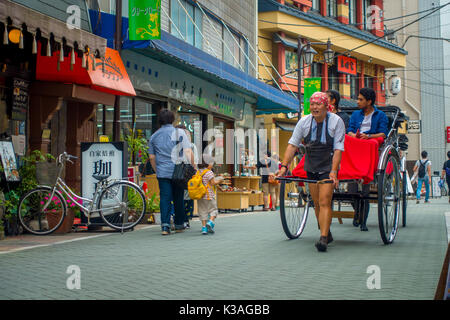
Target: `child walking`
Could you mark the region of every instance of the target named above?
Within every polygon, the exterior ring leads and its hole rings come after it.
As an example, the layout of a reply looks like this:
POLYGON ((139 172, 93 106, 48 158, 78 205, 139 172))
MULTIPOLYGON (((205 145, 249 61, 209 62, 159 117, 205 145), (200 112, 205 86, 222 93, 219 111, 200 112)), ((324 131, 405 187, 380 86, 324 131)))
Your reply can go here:
POLYGON ((202 223, 202 234, 205 235, 209 233, 214 233, 215 221, 218 215, 218 211, 216 199, 214 191, 212 186, 219 184, 223 177, 220 176, 216 177, 215 176, 211 169, 213 165, 213 158, 212 160, 198 165, 198 167, 202 176, 202 183, 206 186, 207 190, 206 194, 202 198, 197 201, 198 207, 198 212, 199 218, 202 223))

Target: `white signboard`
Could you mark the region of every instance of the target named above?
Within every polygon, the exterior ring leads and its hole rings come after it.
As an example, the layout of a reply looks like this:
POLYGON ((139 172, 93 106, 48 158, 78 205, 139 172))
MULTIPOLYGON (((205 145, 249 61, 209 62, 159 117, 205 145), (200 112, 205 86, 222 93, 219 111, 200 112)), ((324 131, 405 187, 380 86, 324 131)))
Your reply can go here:
POLYGON ((421 120, 409 120, 408 123, 408 133, 420 134, 421 132, 421 120))
MULTIPOLYGON (((97 185, 100 181, 105 179, 112 180, 116 179, 120 180, 127 177, 127 153, 123 150, 127 150, 124 142, 116 142, 112 143, 81 143, 81 185, 82 197, 92 199, 97 185)), ((92 217, 97 217, 99 214, 92 214, 92 217)))
POLYGON ((434 198, 435 197, 441 197, 441 189, 439 186, 440 177, 438 176, 432 176, 431 179, 431 188, 432 194, 430 195, 434 198))

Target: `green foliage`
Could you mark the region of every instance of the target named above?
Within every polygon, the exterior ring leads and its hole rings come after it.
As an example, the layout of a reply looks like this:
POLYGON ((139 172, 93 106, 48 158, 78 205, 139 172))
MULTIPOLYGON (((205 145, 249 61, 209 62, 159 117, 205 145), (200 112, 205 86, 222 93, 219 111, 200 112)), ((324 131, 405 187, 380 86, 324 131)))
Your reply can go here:
POLYGON ((38 184, 36 178, 36 163, 55 160, 55 158, 50 154, 43 154, 40 150, 36 150, 31 152, 29 156, 22 157, 24 164, 18 169, 21 181, 17 188, 10 190, 4 190, 5 200, 0 202, 5 208, 5 218, 11 221, 13 216, 17 215, 17 211, 19 203, 20 197, 27 192, 37 187, 38 184))
POLYGON ((152 193, 154 194, 150 197, 148 192, 146 195, 146 201, 147 211, 151 213, 160 211, 160 200, 156 193, 152 193))
POLYGON ((128 150, 130 157, 128 157, 132 160, 130 161, 134 166, 136 163, 135 158, 137 154, 141 151, 141 161, 142 163, 146 163, 148 159, 148 150, 149 148, 147 139, 143 136, 142 131, 143 130, 137 130, 137 132, 131 131, 131 135, 126 135, 124 138, 128 145, 128 150))

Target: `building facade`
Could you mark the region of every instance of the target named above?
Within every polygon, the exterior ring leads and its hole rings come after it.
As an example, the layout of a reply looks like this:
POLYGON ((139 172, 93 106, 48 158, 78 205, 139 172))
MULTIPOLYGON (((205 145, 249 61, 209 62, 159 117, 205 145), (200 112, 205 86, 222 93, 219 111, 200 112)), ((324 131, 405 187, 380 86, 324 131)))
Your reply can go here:
MULTIPOLYGON (((226 129, 249 129, 255 127, 255 112, 292 111, 298 105, 297 99, 256 79, 257 68, 257 1, 214 1, 162 0, 161 5, 161 39, 149 41, 128 41, 127 19, 128 1, 123 0, 123 48, 121 54, 137 94, 137 98, 121 100, 121 124, 125 134, 133 128, 142 129, 147 139, 157 129, 156 116, 161 107, 167 107, 176 112, 177 116, 176 122, 183 124, 190 130, 195 144, 200 144, 202 151, 210 141, 215 141, 216 155, 222 164, 216 167, 217 172, 235 173, 237 160, 243 152, 257 153, 255 139, 246 138, 245 143, 239 143, 235 137, 227 136, 226 129), (215 138, 203 136, 208 129, 215 129, 215 138)), ((94 28, 94 32, 108 39, 108 45, 112 45, 112 36, 105 33, 114 23, 114 7, 109 6, 110 1, 98 1, 100 11, 91 10, 91 20, 93 27, 101 20, 101 28, 94 28)), ((113 109, 111 106, 99 106, 98 119, 99 132, 110 135, 113 109)))
POLYGON ((449 113, 450 107, 447 88, 450 78, 446 67, 445 58, 449 51, 448 43, 441 38, 449 38, 450 32, 444 21, 450 9, 446 7, 434 13, 431 12, 444 3, 415 0, 417 1, 386 1, 387 12, 386 19, 411 15, 411 16, 386 22, 387 27, 392 30, 405 26, 414 20, 423 17, 418 23, 414 23, 395 33, 393 40, 400 46, 405 48, 409 53, 407 57, 406 66, 403 70, 397 69, 389 69, 388 74, 400 76, 402 83, 402 91, 396 96, 388 95, 388 103, 400 106, 407 114, 411 120, 420 121, 420 131, 408 132, 409 148, 407 157, 410 168, 420 156, 421 151, 426 150, 432 163, 432 171, 440 171, 443 163, 446 159, 446 151, 450 150, 447 141, 447 127, 450 123, 449 113), (413 15, 419 12, 422 14, 413 15))
MULTIPOLYGON (((258 0, 259 21, 258 42, 261 61, 258 76, 263 81, 274 84, 289 92, 298 93, 297 71, 298 67, 297 56, 298 38, 304 46, 308 40, 317 53, 311 65, 302 64, 302 79, 321 77, 321 91, 332 89, 339 91, 341 95, 341 107, 355 107, 359 89, 365 87, 372 87, 376 93, 376 105, 382 106, 386 105, 385 70, 389 68, 403 68, 406 63, 406 51, 396 45, 384 39, 384 25, 382 21, 385 9, 383 0, 316 0, 312 1, 294 0, 258 0), (335 54, 334 62, 329 64, 323 59, 328 39, 335 54)), ((282 140, 279 147, 283 149, 285 144, 282 140)), ((304 81, 302 81, 302 93, 304 92, 304 81)))

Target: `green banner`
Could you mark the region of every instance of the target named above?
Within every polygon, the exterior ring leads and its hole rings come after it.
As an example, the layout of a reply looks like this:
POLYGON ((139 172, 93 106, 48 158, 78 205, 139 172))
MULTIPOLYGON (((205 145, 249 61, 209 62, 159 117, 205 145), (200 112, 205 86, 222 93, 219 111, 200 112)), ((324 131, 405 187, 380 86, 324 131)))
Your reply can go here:
POLYGON ((304 103, 303 114, 306 115, 310 114, 310 98, 312 94, 316 92, 321 91, 321 79, 322 78, 319 77, 315 78, 308 78, 304 79, 304 103))
POLYGON ((161 0, 129 0, 129 40, 144 40, 161 39, 161 0))

